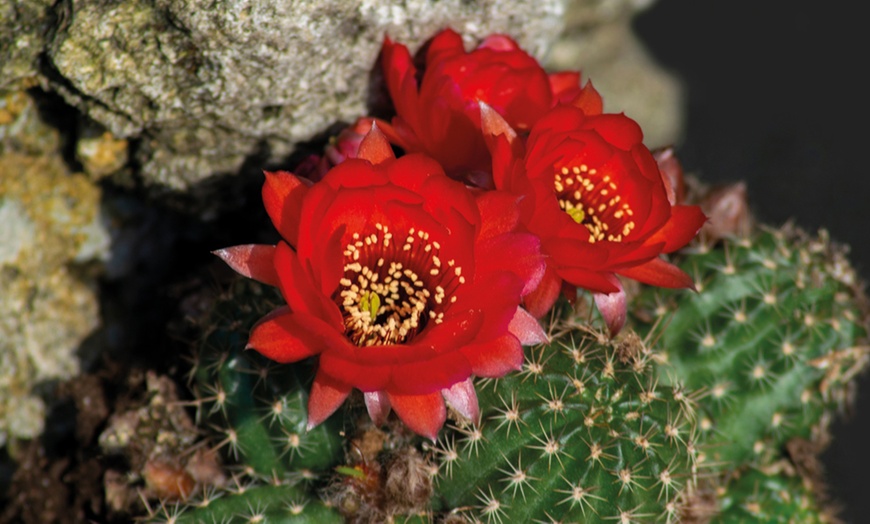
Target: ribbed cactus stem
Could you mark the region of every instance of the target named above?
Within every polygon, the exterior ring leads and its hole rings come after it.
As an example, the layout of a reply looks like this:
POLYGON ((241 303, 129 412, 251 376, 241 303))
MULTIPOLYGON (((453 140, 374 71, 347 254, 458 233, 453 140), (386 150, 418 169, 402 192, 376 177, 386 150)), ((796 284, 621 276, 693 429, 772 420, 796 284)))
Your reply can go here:
POLYGON ((228 524, 339 524, 345 521, 337 512, 320 501, 310 497, 304 489, 290 485, 266 485, 253 487, 236 486, 234 490, 221 496, 207 497, 195 502, 175 518, 175 524, 223 523, 228 524))
POLYGON ((635 300, 635 325, 661 348, 668 365, 661 368, 660 381, 703 392, 698 398, 700 427, 704 449, 710 463, 731 470, 750 460, 761 464, 779 459, 783 445, 794 437, 810 439, 826 429, 833 413, 845 405, 851 392, 851 379, 866 366, 868 355, 866 323, 861 304, 863 295, 841 250, 832 245, 825 234, 815 238, 790 228, 782 230, 766 230, 746 239, 726 242, 720 247, 685 256, 680 266, 694 277, 698 293, 647 288, 635 300))
POLYGON ((226 299, 218 303, 212 315, 214 322, 200 346, 196 364, 194 390, 202 405, 201 410, 216 433, 219 445, 233 461, 238 461, 260 476, 282 478, 307 470, 313 472, 328 470, 343 457, 343 440, 340 433, 341 417, 335 417, 311 430, 306 430, 308 389, 314 374, 311 363, 279 365, 269 361, 254 352, 244 350, 250 328, 260 318, 279 304, 277 294, 255 282, 240 279, 234 285, 226 299))
POLYGON ((462 425, 442 438, 435 452, 441 457, 435 502, 446 508, 467 508, 473 518, 485 522, 638 522, 677 522, 683 494, 694 485, 693 411, 683 391, 658 384, 650 354, 638 338, 629 336, 618 343, 602 342, 603 338, 582 330, 568 330, 554 334, 552 344, 528 350, 524 371, 496 380, 482 380, 478 386, 483 421, 479 426, 462 425))
POLYGON ((721 512, 712 519, 711 524, 736 524, 750 522, 817 524, 837 522, 830 511, 820 506, 817 497, 809 483, 794 472, 788 463, 783 462, 772 465, 762 470, 753 468, 741 472, 720 489, 718 496, 721 512))

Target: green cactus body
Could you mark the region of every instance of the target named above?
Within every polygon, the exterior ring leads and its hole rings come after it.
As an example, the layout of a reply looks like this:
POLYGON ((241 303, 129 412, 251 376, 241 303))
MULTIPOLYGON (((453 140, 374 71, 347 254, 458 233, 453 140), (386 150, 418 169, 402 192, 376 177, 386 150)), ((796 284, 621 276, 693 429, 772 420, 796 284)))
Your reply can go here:
POLYGON ((195 368, 196 391, 211 425, 220 433, 218 437, 232 459, 241 462, 254 474, 269 478, 312 474, 329 469, 343 459, 343 439, 340 433, 341 417, 334 417, 310 431, 306 431, 307 393, 314 371, 309 363, 281 365, 270 362, 253 352, 244 350, 250 328, 260 318, 279 304, 277 295, 254 282, 237 281, 230 298, 218 305, 213 315, 219 321, 210 331, 201 347, 195 368))
POLYGON ((865 335, 855 276, 842 254, 833 248, 825 236, 813 239, 793 230, 759 232, 753 239, 725 243, 723 247, 685 256, 680 267, 694 277, 699 292, 647 289, 637 297, 635 310, 636 328, 661 347, 668 365, 660 368, 660 381, 699 392, 699 425, 707 457, 727 470, 749 461, 761 463, 776 459, 783 444, 793 437, 812 438, 826 428, 832 412, 845 404, 850 379, 867 363, 867 346, 862 346, 865 335))
POLYGON ((441 460, 437 484, 436 503, 447 509, 473 508, 473 518, 485 522, 599 522, 618 521, 672 522, 677 520, 681 493, 694 483, 693 423, 691 407, 681 391, 657 384, 648 354, 636 337, 626 341, 618 352, 614 346, 600 343, 597 338, 579 330, 557 335, 551 345, 527 350, 527 363, 523 371, 497 380, 480 380, 477 386, 483 421, 478 427, 468 425, 442 439, 436 451, 441 460))
POLYGON ((326 479, 332 469, 344 456, 340 417, 335 417, 311 430, 306 430, 307 392, 314 373, 310 363, 279 365, 268 361, 256 353, 244 350, 250 329, 256 321, 280 304, 280 298, 274 291, 249 280, 238 280, 216 304, 207 321, 205 334, 195 358, 190 376, 200 418, 214 431, 213 446, 223 449, 225 457, 241 466, 241 475, 234 475, 234 486, 213 489, 199 501, 194 500, 161 509, 158 517, 168 522, 203 523, 261 522, 266 523, 330 523, 344 521, 340 514, 321 501, 307 481, 326 479))
POLYGON ((343 519, 336 511, 317 500, 311 499, 303 490, 293 486, 269 486, 238 488, 235 493, 230 493, 214 498, 205 498, 174 519, 177 524, 211 524, 215 523, 232 524, 252 523, 273 524, 322 524, 343 523, 343 519))
POLYGON ((815 495, 807 484, 800 476, 783 471, 766 471, 751 469, 729 482, 719 498, 720 512, 711 522, 715 524, 769 523, 794 524, 818 524, 836 522, 833 518, 817 504, 815 495))

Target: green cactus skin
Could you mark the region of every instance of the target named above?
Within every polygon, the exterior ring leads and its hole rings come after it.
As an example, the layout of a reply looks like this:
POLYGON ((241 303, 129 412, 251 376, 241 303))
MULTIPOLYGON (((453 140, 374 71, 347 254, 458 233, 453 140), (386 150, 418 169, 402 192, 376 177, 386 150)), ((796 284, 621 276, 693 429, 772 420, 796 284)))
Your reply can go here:
POLYGON ((345 521, 336 511, 317 500, 312 499, 301 489, 292 485, 263 485, 250 487, 237 486, 236 491, 218 495, 205 497, 185 506, 172 506, 161 509, 161 514, 151 522, 159 522, 179 524, 338 524, 345 521))
POLYGON ((720 513, 712 520, 710 524, 743 524, 747 523, 760 524, 819 524, 836 522, 836 519, 817 504, 815 495, 805 481, 799 476, 788 472, 786 468, 771 468, 771 472, 752 468, 728 483, 719 498, 720 513))
POLYGON ((199 425, 210 427, 214 435, 211 443, 242 471, 233 476, 234 486, 213 489, 200 499, 161 507, 152 521, 193 524, 232 523, 336 523, 345 521, 339 513, 319 499, 309 482, 319 480, 325 482, 330 470, 344 458, 341 417, 334 417, 310 431, 306 430, 307 394, 314 371, 310 361, 286 366, 273 363, 254 352, 244 350, 253 323, 282 303, 276 291, 249 280, 239 279, 218 300, 205 323, 204 336, 198 347, 189 376, 199 425))
POLYGON ((680 267, 694 277, 698 293, 684 290, 645 289, 635 300, 635 328, 661 348, 668 365, 660 367, 660 381, 698 391, 699 427, 709 465, 731 471, 745 462, 768 463, 781 457, 780 448, 793 437, 816 439, 827 427, 833 413, 844 406, 850 394, 850 380, 866 366, 868 352, 861 299, 854 273, 842 253, 832 246, 824 233, 816 239, 790 228, 777 231, 760 231, 753 238, 726 242, 722 247, 684 256, 680 267))
POLYGON ((579 329, 554 335, 551 345, 527 349, 525 370, 500 379, 478 381, 477 387, 483 420, 479 426, 467 425, 443 436, 434 452, 440 457, 435 504, 446 510, 467 508, 471 520, 489 523, 528 522, 676 522, 682 493, 694 485, 693 414, 690 404, 682 391, 657 384, 650 356, 637 337, 628 337, 620 344, 609 344, 602 338, 579 329))
POLYGON ((289 365, 279 365, 269 361, 252 351, 244 351, 251 326, 280 303, 277 293, 253 281, 239 280, 233 286, 226 299, 218 303, 211 317, 216 320, 201 345, 193 370, 195 393, 210 424, 218 433, 218 440, 232 460, 242 463, 251 473, 269 478, 284 478, 290 475, 310 475, 327 470, 343 459, 343 438, 341 434, 341 417, 334 417, 310 431, 306 431, 307 394, 314 371, 311 364, 306 362, 289 365))

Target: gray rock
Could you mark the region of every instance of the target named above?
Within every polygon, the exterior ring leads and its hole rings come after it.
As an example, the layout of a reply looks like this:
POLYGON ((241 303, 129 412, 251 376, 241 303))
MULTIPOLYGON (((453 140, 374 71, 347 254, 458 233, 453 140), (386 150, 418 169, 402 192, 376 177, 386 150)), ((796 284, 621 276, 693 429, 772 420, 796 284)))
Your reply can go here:
POLYGON ((50 8, 55 2, 51 0, 3 0, 0 4, 0 89, 13 89, 27 86, 37 75, 39 54, 44 51, 46 36, 52 26, 54 17, 50 8))
POLYGON ((364 113, 369 79, 385 33, 414 49, 448 24, 466 36, 470 43, 493 32, 509 32, 526 49, 540 58, 562 29, 563 0, 409 0, 399 3, 368 0, 329 0, 313 2, 256 2, 232 0, 219 4, 202 0, 132 0, 108 3, 100 0, 72 0, 71 16, 50 44, 48 58, 63 80, 52 83, 55 90, 119 138, 143 137, 139 152, 144 180, 181 190, 216 173, 234 173, 249 155, 266 152, 272 160, 286 157, 298 143, 310 139, 338 121, 351 121, 364 113))
POLYGON ((631 21, 636 13, 652 4, 655 0, 570 0, 566 12, 566 30, 553 46, 548 58, 548 67, 558 70, 567 69, 581 69, 584 81, 590 80, 603 97, 606 112, 623 112, 638 122, 644 131, 645 143, 652 148, 679 143, 682 138, 685 110, 682 84, 679 80, 660 68, 648 54, 631 30, 631 21))

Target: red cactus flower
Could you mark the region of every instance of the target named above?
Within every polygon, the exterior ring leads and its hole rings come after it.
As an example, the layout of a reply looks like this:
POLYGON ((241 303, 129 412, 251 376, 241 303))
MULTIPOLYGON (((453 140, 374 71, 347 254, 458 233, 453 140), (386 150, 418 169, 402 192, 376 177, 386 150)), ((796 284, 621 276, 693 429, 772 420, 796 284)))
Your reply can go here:
POLYGON ((548 256, 548 267, 541 284, 525 301, 527 309, 537 316, 545 313, 564 289, 570 296, 579 287, 593 292, 598 306, 613 335, 620 330, 625 318, 625 295, 618 275, 656 286, 677 288, 693 286, 692 278, 658 256, 683 247, 696 235, 706 218, 697 206, 675 205, 675 193, 668 178, 659 169, 651 153, 642 143, 642 132, 635 122, 621 114, 588 115, 578 108, 566 105, 555 108, 537 122, 524 145, 498 113, 482 105, 483 128, 493 153, 493 174, 496 187, 522 195, 523 221, 528 230, 540 237, 543 252, 548 256))
POLYGON ((435 36, 427 50, 424 71, 421 78, 406 47, 385 38, 382 53, 382 62, 388 88, 398 114, 385 129, 389 139, 407 151, 424 152, 439 161, 448 173, 459 178, 467 177, 469 172, 490 172, 491 160, 480 131, 480 110, 477 102, 482 101, 501 114, 514 129, 526 131, 559 101, 571 101, 591 112, 601 112, 601 99, 589 83, 581 90, 579 72, 565 72, 548 75, 537 61, 506 35, 489 36, 474 51, 466 52, 460 35, 448 28, 435 36))
POLYGON ((248 346, 276 362, 287 363, 319 355, 319 363, 309 400, 309 428, 330 417, 355 387, 363 392, 369 414, 377 424, 383 423, 391 409, 414 431, 433 440, 446 418, 445 400, 458 412, 475 421, 478 417, 477 399, 470 376, 498 377, 523 365, 522 343, 539 343, 547 338, 535 319, 519 307, 522 297, 537 285, 545 269, 536 236, 514 231, 519 221, 515 197, 504 192, 474 192, 448 177, 434 160, 416 153, 396 159, 384 135, 374 126, 362 141, 357 159, 346 159, 310 188, 288 172, 267 173, 262 195, 268 214, 285 241, 273 246, 244 244, 215 252, 239 273, 278 287, 288 304, 262 319, 251 331, 248 346))

